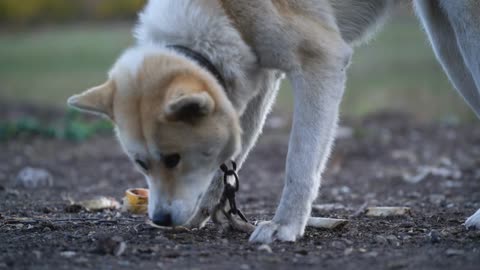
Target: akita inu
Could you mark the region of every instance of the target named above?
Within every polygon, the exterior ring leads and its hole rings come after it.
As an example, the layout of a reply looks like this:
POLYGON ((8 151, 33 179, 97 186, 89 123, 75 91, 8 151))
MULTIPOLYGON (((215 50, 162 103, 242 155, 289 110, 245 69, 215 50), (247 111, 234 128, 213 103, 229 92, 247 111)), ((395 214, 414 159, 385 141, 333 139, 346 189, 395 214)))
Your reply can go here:
MULTIPOLYGON (((146 177, 150 189, 149 216, 156 223, 167 226, 178 225, 201 226, 209 216, 211 208, 218 202, 223 184, 217 174, 220 164, 233 158, 240 166, 255 143, 274 100, 284 73, 292 84, 295 98, 293 121, 286 166, 286 178, 282 197, 272 221, 260 223, 249 239, 255 242, 270 242, 274 240, 294 241, 302 235, 320 184, 321 175, 332 146, 338 115, 339 105, 344 92, 345 74, 351 58, 353 47, 374 31, 400 0, 264 0, 260 1, 240 0, 150 0, 142 14, 136 32, 137 44, 125 52, 111 69, 107 82, 69 99, 68 103, 73 107, 108 116, 115 124, 118 138, 126 153, 146 177)), ((480 2, 475 0, 413 0, 415 7, 438 59, 455 87, 480 117, 480 2)), ((465 222, 468 227, 480 227, 480 210, 465 222)))

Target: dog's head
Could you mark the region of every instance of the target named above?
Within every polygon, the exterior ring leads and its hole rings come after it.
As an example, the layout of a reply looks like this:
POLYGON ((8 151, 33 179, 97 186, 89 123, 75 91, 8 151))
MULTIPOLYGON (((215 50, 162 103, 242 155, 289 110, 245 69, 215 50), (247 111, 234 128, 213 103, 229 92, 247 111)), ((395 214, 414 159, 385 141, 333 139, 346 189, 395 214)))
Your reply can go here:
POLYGON ((121 56, 112 69, 106 83, 71 97, 68 101, 69 105, 82 110, 103 115, 111 119, 115 126, 117 136, 124 150, 135 165, 146 177, 150 191, 148 210, 149 217, 157 224, 167 226, 184 225, 197 210, 199 202, 212 180, 220 164, 233 157, 239 151, 241 130, 238 116, 223 90, 212 75, 197 66, 187 59, 164 49, 153 47, 137 47, 128 50, 121 56))

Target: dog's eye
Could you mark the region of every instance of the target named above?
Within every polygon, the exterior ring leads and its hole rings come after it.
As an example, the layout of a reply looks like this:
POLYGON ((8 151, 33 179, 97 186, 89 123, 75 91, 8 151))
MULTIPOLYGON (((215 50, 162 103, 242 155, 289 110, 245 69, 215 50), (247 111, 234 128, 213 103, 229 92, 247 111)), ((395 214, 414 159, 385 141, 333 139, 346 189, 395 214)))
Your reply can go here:
POLYGON ((146 162, 142 160, 138 159, 135 159, 135 163, 143 169, 143 170, 148 171, 149 168, 146 162))
POLYGON ((175 153, 176 154, 170 154, 163 157, 163 161, 166 167, 170 169, 171 169, 175 168, 178 164, 181 158, 179 154, 175 153))

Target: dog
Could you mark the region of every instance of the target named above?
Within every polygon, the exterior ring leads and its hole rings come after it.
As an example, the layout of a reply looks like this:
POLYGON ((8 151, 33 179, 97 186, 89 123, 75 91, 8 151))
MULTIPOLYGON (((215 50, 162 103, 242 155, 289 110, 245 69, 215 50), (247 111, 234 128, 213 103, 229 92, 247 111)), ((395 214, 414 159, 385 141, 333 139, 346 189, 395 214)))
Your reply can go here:
MULTIPOLYGON (((126 50, 114 64, 105 83, 70 98, 67 103, 76 108, 108 117, 113 121, 120 144, 138 169, 145 175, 150 191, 148 215, 155 223, 165 226, 203 226, 220 197, 223 188, 219 166, 232 158, 241 166, 257 139, 276 96, 281 81, 286 76, 294 89, 294 110, 286 166, 285 183, 281 200, 272 220, 260 223, 250 237, 251 242, 294 241, 302 236, 320 185, 320 179, 333 144, 340 103, 343 95, 346 75, 354 47, 372 35, 401 1, 397 0, 264 0, 260 1, 238 0, 150 0, 139 16, 139 22, 135 29, 136 45, 126 50)), ((480 2, 473 0, 413 0, 414 6, 438 60, 454 86, 480 118, 480 2)), ((480 229, 480 209, 465 222, 467 227, 480 229)))

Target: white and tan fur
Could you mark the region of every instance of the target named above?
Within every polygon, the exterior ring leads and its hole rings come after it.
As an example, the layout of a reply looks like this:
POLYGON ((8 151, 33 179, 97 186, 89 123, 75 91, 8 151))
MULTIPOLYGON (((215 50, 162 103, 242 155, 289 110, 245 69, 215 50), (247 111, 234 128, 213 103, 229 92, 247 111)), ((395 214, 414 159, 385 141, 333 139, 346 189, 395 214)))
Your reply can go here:
MULTIPOLYGON (((168 214, 170 225, 201 226, 218 200, 223 185, 215 176, 221 163, 233 157, 241 166, 260 133, 284 73, 294 88, 295 107, 287 157, 285 185, 280 203, 272 220, 260 224, 249 239, 255 242, 270 242, 274 240, 294 241, 302 235, 320 184, 321 175, 332 146, 338 115, 339 105, 343 95, 346 72, 352 53, 352 47, 373 33, 399 0, 307 0, 301 1, 281 0, 250 1, 246 0, 150 0, 140 17, 140 21, 135 31, 138 42, 123 55, 112 68, 107 83, 71 98, 68 103, 81 109, 107 115, 116 125, 119 140, 129 156, 148 162, 148 170, 143 170, 150 188, 149 217, 162 223, 168 214), (213 75, 175 51, 167 48, 166 45, 183 45, 209 58, 225 79, 226 89, 222 88, 213 75), (177 152, 181 158, 175 168, 165 168, 165 156, 177 152)), ((445 0, 415 0, 415 6, 439 60, 455 86, 474 110, 480 116, 480 35, 480 4, 472 0, 449 1, 445 0)), ((480 227, 480 211, 466 221, 469 227, 480 227)))

